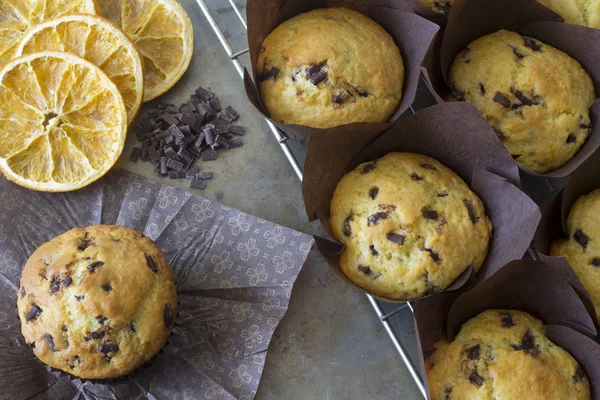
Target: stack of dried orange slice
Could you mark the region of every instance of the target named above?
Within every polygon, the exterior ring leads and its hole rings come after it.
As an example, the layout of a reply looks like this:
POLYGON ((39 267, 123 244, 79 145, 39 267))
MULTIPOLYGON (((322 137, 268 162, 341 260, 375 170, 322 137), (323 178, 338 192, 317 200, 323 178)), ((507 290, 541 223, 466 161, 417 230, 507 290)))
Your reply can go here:
POLYGON ((22 186, 41 191, 67 191, 82 188, 103 176, 115 163, 123 150, 128 124, 133 121, 142 103, 157 97, 172 87, 181 77, 189 65, 193 51, 193 36, 191 22, 182 7, 174 0, 29 0, 3 0, 0 9, 0 143, 0 169, 7 178, 22 186), (96 16, 97 11, 112 21, 96 16))

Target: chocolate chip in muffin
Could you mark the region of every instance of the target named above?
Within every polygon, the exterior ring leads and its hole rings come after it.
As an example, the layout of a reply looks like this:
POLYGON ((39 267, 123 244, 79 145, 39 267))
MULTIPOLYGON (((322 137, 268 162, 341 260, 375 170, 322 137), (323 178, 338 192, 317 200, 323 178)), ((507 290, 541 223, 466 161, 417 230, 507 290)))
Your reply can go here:
POLYGON ((527 331, 523 337, 520 345, 512 345, 513 349, 517 351, 521 350, 530 355, 535 357, 539 356, 540 352, 538 348, 536 347, 535 343, 535 339, 533 335, 530 331, 527 331))
POLYGON ((514 54, 518 59, 521 59, 525 57, 525 55, 519 52, 518 48, 515 46, 509 46, 511 47, 514 54))
POLYGON ((69 366, 70 366, 71 369, 73 369, 75 368, 83 362, 79 356, 75 356, 69 366))
POLYGON ((449 196, 449 193, 438 193, 437 196, 439 198, 444 198, 449 196))
POLYGON ((367 276, 372 276, 373 274, 371 268, 367 266, 362 265, 358 265, 358 270, 360 271, 367 276))
POLYGON ((165 328, 171 328, 174 323, 174 317, 171 305, 167 304, 166 303, 164 310, 164 316, 165 328))
POLYGON ((582 230, 578 229, 579 230, 576 230, 573 236, 573 239, 582 246, 584 250, 588 247, 587 246, 589 240, 588 236, 583 233, 582 230))
POLYGON ((504 312, 500 313, 502 327, 507 328, 508 328, 512 327, 516 325, 513 321, 512 316, 513 315, 508 312, 504 312))
POLYGON ((106 355, 110 353, 115 353, 119 351, 119 347, 117 343, 106 342, 108 343, 104 343, 99 346, 98 351, 106 355))
POLYGON ((429 207, 425 207, 421 209, 422 213, 422 214, 425 219, 433 220, 437 220, 439 217, 439 215, 437 211, 433 210, 429 207))
POLYGON ((600 258, 596 257, 594 259, 593 257, 591 264, 596 267, 600 267, 600 258))
POLYGON ((511 107, 511 103, 509 99, 501 93, 497 91, 493 98, 493 101, 498 103, 502 105, 502 106, 506 108, 510 108, 511 107))
POLYGON ((349 215, 345 218, 343 226, 343 232, 346 237, 350 237, 352 232, 351 233, 351 229, 350 222, 354 220, 354 215, 352 211, 351 211, 349 215))
POLYGON ((43 311, 40 307, 35 304, 33 304, 29 309, 26 315, 25 316, 25 320, 29 322, 30 321, 37 319, 39 316, 43 311))
POLYGON ((131 322, 129 326, 130 330, 135 333, 136 332, 137 332, 136 328, 133 322, 131 322))
POLYGON ((362 167, 361 173, 364 174, 370 172, 374 170, 376 166, 374 161, 372 162, 367 164, 362 167))
POLYGON ((567 144, 575 143, 577 141, 577 137, 572 133, 570 133, 567 138, 566 141, 567 144))
POLYGON ((69 287, 72 283, 72 278, 69 276, 68 276, 63 280, 62 285, 64 287, 69 287))
POLYGON ((368 222, 368 226, 376 225, 380 223, 381 221, 382 220, 387 218, 388 214, 387 212, 379 212, 372 215, 367 218, 368 222))
POLYGON ((50 285, 50 293, 54 293, 58 291, 60 288, 61 282, 59 277, 54 277, 51 282, 50 285))
POLYGON ((469 217, 473 224, 475 224, 479 221, 479 217, 476 216, 471 201, 470 201, 466 199, 465 198, 464 203, 467 209, 469 217))
POLYGON ((312 84, 316 86, 323 81, 327 79, 328 75, 327 71, 324 68, 327 62, 323 62, 323 63, 312 65, 306 69, 307 79, 311 81, 312 84))
POLYGON ((478 360, 480 356, 480 345, 476 345, 472 347, 471 347, 466 350, 466 352, 468 359, 473 360, 478 360))
POLYGON ((45 333, 47 334, 44 334, 44 338, 46 341, 50 350, 53 352, 57 351, 56 350, 56 349, 53 337, 49 333, 45 333))
POLYGON ((98 323, 102 325, 103 324, 108 320, 108 318, 102 315, 98 316, 97 319, 98 323))
POLYGON ((369 190, 369 195, 373 201, 374 200, 375 200, 379 192, 379 188, 378 187, 374 187, 369 190))
POLYGON ((101 287, 103 291, 108 292, 112 291, 112 289, 113 289, 111 284, 103 284, 101 287))
POLYGON ((539 96, 534 95, 530 98, 526 96, 520 91, 513 88, 511 88, 511 91, 517 98, 521 103, 520 105, 515 104, 512 108, 515 109, 523 106, 527 106, 538 105, 540 102, 539 96))
POLYGON ((22 299, 26 294, 26 291, 24 287, 21 287, 19 291, 19 292, 21 296, 22 299))
POLYGON ((484 379, 475 371, 470 374, 469 379, 470 382, 479 387, 480 387, 483 385, 484 381, 484 379))
POLYGON ((421 167, 428 170, 436 170, 438 169, 434 166, 430 164, 424 163, 423 163, 419 165, 421 166, 421 167))
POLYGON ((375 256, 379 255, 378 251, 376 250, 374 245, 370 245, 370 247, 369 248, 372 255, 375 256))
POLYGON ((96 269, 100 267, 104 264, 102 261, 97 261, 93 262, 87 266, 87 270, 91 272, 95 272, 96 269))
POLYGON ((360 97, 368 97, 369 94, 367 90, 365 90, 356 88, 355 87, 356 91, 360 97))
POLYGON ((27 343, 27 346, 32 349, 34 349, 36 347, 36 343, 34 342, 30 342, 32 343, 27 343))
POLYGON ((481 95, 485 95, 486 92, 485 87, 482 83, 479 83, 479 88, 481 95))
POLYGON ((344 97, 343 99, 343 94, 340 93, 333 96, 332 99, 333 103, 338 105, 343 103, 344 97))
POLYGON ((76 295, 74 296, 78 302, 82 301, 85 297, 84 295, 76 295))
POLYGON ((158 272, 158 268, 154 260, 150 255, 146 255, 145 257, 147 262, 148 267, 155 273, 157 273, 158 272))
POLYGON ((533 39, 526 37, 524 37, 524 45, 529 48, 535 52, 541 52, 542 47, 533 39))
POLYGON ((411 175, 411 179, 415 181, 421 181, 424 179, 416 173, 414 173, 411 175))
POLYGON ((387 239, 390 241, 399 245, 403 245, 406 237, 400 234, 391 233, 391 232, 387 234, 387 239))
POLYGON ((592 129, 592 125, 590 124, 581 123, 579 127, 581 128, 579 129, 586 129, 590 130, 592 129))
POLYGON ((585 372, 580 364, 578 366, 574 375, 573 378, 574 383, 578 383, 582 381, 585 377, 585 372))
POLYGON ((453 387, 447 387, 444 392, 445 395, 444 400, 450 400, 450 394, 452 393, 453 387))
POLYGON ((433 250, 429 248, 424 248, 423 251, 428 252, 433 261, 437 263, 438 262, 441 260, 438 253, 437 253, 433 250))
POLYGON ((259 74, 257 78, 259 82, 262 82, 271 79, 276 80, 279 70, 277 67, 273 67, 270 69, 263 69, 263 71, 259 74))
POLYGON ((79 251, 83 251, 89 247, 95 245, 95 244, 93 241, 93 239, 89 238, 89 234, 87 231, 84 236, 84 238, 82 238, 80 243, 77 248, 79 251))

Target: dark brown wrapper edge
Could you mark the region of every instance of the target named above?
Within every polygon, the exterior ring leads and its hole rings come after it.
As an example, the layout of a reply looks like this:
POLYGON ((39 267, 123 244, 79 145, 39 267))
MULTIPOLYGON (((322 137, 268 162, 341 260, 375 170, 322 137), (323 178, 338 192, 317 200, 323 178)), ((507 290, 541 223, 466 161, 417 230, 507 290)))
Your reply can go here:
MULTIPOLYGON (((279 123, 270 119, 261 99, 259 90, 255 84, 257 74, 256 67, 260 49, 265 38, 281 23, 299 14, 316 8, 345 7, 363 12, 383 27, 392 37, 400 49, 404 64, 405 78, 401 103, 389 122, 394 123, 410 106, 414 100, 419 80, 422 62, 439 27, 413 13, 411 8, 404 3, 392 0, 332 0, 289 1, 281 0, 250 0, 247 4, 248 39, 252 72, 245 71, 244 82, 246 93, 253 106, 265 117, 294 140, 305 143, 312 134, 324 130, 305 126, 279 123)), ((379 123, 372 128, 377 132, 379 123)), ((341 125, 342 129, 349 125, 341 125)))
MULTIPOLYGON (((600 46, 595 45, 600 41, 600 30, 564 23, 562 18, 549 9, 533 0, 507 0, 500 2, 493 0, 455 0, 446 27, 440 51, 441 72, 446 83, 450 68, 457 54, 474 40, 502 29, 514 31, 526 36, 533 37, 566 53, 580 63, 593 80, 596 90, 596 97, 600 92, 600 65, 597 61, 600 57, 600 46)), ((586 142, 575 156, 561 167, 544 174, 538 174, 520 165, 521 170, 528 175, 551 177, 564 177, 571 173, 600 146, 600 127, 597 122, 600 114, 600 101, 596 100, 590 110, 593 129, 586 142)), ((443 91, 436 80, 436 72, 428 65, 435 90, 439 92, 443 91)))
POLYGON ((595 313, 590 313, 586 305, 592 302, 586 292, 580 292, 582 285, 568 265, 555 259, 548 262, 518 260, 510 263, 503 267, 492 277, 470 291, 462 294, 445 294, 433 296, 422 301, 416 305, 414 315, 418 341, 418 348, 422 375, 426 388, 428 384, 424 366, 424 354, 436 342, 442 339, 452 341, 464 323, 484 311, 490 309, 514 309, 527 312, 546 323, 548 337, 555 343, 571 353, 584 368, 590 381, 594 399, 600 399, 600 375, 594 359, 587 356, 586 352, 596 355, 600 352, 600 346, 591 339, 597 334, 595 327, 595 313), (583 350, 574 350, 578 346, 583 350))
MULTIPOLYGON (((477 282, 483 281, 508 262, 522 257, 533 237, 540 215, 539 207, 519 188, 520 182, 516 165, 487 122, 480 118, 472 118, 479 113, 472 105, 465 103, 445 103, 430 107, 400 122, 376 139, 372 133, 357 132, 343 137, 340 130, 329 130, 310 139, 306 160, 303 187, 303 196, 308 217, 311 221, 317 218, 328 233, 333 236, 329 220, 330 202, 338 182, 347 173, 363 162, 373 160, 393 151, 420 153, 436 159, 457 173, 481 198, 494 227, 487 259, 477 277, 477 282)), ((317 247, 335 273, 351 285, 365 291, 354 284, 343 274, 338 263, 338 256, 344 245, 325 239, 317 238, 317 247)), ((448 290, 454 290, 472 284, 472 275, 465 271, 448 290)))

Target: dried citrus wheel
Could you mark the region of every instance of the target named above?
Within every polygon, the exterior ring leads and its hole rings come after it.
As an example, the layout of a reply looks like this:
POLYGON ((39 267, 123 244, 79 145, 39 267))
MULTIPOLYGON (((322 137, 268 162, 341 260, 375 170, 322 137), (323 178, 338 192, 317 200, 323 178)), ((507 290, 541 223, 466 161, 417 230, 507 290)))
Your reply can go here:
POLYGON ((43 51, 58 51, 71 53, 87 60, 100 68, 117 86, 123 98, 130 122, 134 120, 143 99, 143 72, 141 60, 135 46, 119 28, 109 21, 97 16, 89 15, 68 15, 42 23, 27 32, 16 50, 16 56, 43 51))
POLYGON ((186 12, 176 0, 97 0, 101 14, 121 27, 134 42, 140 53, 144 64, 145 82, 144 102, 151 100, 166 92, 179 80, 188 67, 193 53, 193 30, 191 22, 186 12))
POLYGON ((68 53, 54 52, 41 52, 20 57, 9 62, 0 71, 0 169, 7 178, 22 186, 41 191, 66 191, 78 189, 98 179, 112 167, 123 150, 127 126, 127 114, 123 100, 115 84, 97 67, 90 62, 68 53))
POLYGON ((14 51, 20 40, 30 28, 44 21, 62 16, 69 13, 83 13, 96 14, 96 9, 94 0, 0 0, 0 67, 13 57, 14 51))

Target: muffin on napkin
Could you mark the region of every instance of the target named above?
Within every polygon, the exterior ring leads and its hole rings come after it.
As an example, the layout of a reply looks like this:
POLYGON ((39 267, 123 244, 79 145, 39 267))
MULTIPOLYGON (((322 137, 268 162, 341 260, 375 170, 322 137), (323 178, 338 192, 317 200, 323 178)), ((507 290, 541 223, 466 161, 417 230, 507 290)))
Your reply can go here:
POLYGON ((335 238, 346 246, 339 258, 340 268, 354 283, 366 290, 379 296, 395 300, 416 299, 448 288, 469 266, 478 272, 486 258, 493 225, 486 215, 483 203, 461 178, 438 161, 420 154, 394 152, 386 155, 372 162, 363 163, 342 178, 336 188, 330 207, 330 221, 335 238))
POLYGON ((177 312, 177 295, 172 272, 164 256, 152 241, 136 231, 118 226, 98 225, 69 231, 40 246, 31 256, 23 269, 17 303, 23 336, 38 358, 46 364, 81 378, 94 379, 114 378, 127 374, 148 361, 163 347, 171 333, 177 312))
POLYGON ((378 24, 359 12, 343 8, 314 9, 296 16, 284 22, 268 35, 264 41, 259 55, 257 68, 258 72, 257 79, 265 105, 272 119, 281 123, 303 125, 318 128, 325 128, 357 122, 386 122, 397 109, 401 99, 404 80, 404 67, 400 51, 391 36, 378 24))
POLYGON ((457 55, 450 70, 449 81, 456 100, 472 102, 493 127, 496 133, 517 162, 537 173, 545 173, 560 167, 572 158, 585 142, 592 129, 589 110, 596 97, 593 83, 590 77, 577 61, 561 51, 534 39, 504 30, 474 40, 457 55))

